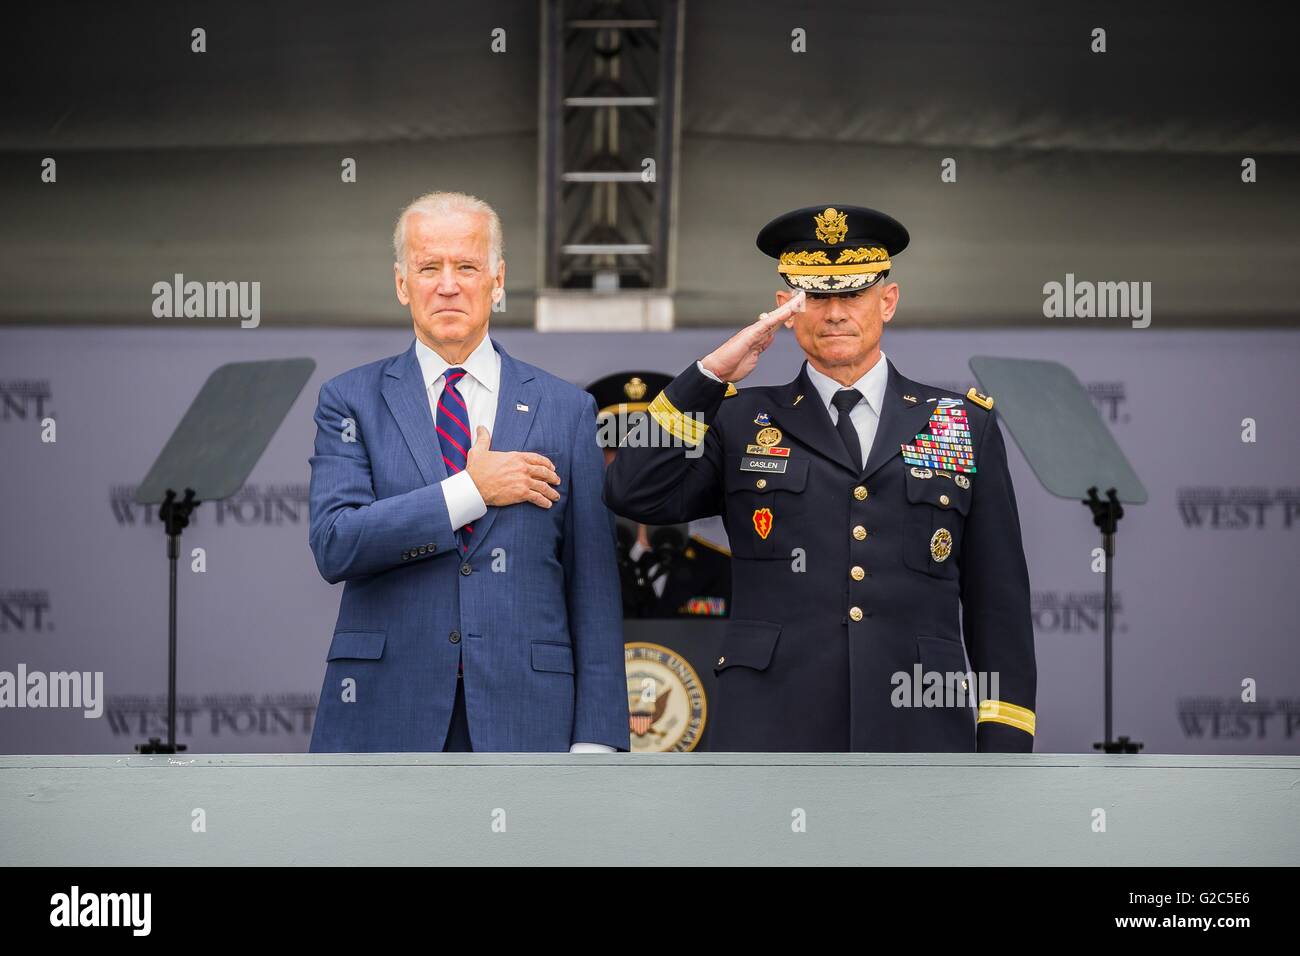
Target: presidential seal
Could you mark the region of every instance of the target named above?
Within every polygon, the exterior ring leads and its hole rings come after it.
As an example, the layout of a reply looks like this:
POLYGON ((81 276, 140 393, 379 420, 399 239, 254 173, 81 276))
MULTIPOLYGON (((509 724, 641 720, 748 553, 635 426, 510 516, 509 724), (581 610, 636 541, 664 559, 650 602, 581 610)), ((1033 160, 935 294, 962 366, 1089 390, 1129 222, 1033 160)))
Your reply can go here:
POLYGON ((632 752, 688 752, 696 747, 706 724, 707 704, 704 691, 697 673, 686 660, 664 646, 643 642, 625 643, 625 667, 627 683, 632 752))

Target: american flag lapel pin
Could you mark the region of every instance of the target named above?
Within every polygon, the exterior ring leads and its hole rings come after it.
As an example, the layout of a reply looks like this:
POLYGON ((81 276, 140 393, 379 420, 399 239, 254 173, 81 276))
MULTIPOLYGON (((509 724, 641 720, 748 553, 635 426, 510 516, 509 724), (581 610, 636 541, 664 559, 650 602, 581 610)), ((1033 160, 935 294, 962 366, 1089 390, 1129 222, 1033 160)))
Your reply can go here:
POLYGON ((521 403, 516 403, 516 410, 520 412, 525 412, 529 411, 529 406, 521 403))

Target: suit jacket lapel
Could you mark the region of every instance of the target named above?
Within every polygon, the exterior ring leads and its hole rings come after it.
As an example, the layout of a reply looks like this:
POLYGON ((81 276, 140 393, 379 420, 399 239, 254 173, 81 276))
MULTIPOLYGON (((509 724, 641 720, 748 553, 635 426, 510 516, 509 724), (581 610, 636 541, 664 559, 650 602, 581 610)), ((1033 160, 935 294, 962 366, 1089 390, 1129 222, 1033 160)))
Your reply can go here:
POLYGON ((385 373, 387 377, 383 390, 383 395, 417 464, 426 485, 441 481, 448 476, 443 462, 427 393, 413 343, 409 349, 390 363, 385 373))
POLYGON ((779 411, 775 413, 778 426, 796 437, 823 456, 839 464, 856 474, 860 471, 856 463, 852 462, 842 439, 831 421, 829 413, 807 375, 805 361, 797 378, 785 387, 779 411))
MULTIPOLYGON (((492 343, 501 360, 501 368, 496 415, 491 434, 491 447, 493 451, 513 451, 522 450, 539 409, 541 398, 539 388, 532 371, 516 362, 494 339, 492 343)), ((473 524, 468 555, 473 555, 483 540, 501 508, 489 506, 486 514, 473 524)), ((524 502, 514 507, 537 507, 530 503, 524 502)))
POLYGON ((892 362, 888 362, 888 379, 882 403, 880 418, 870 454, 862 474, 867 478, 901 452, 901 445, 912 441, 924 429, 935 404, 919 400, 920 385, 900 375, 892 362), (904 399, 903 395, 910 395, 917 401, 913 402, 904 399))

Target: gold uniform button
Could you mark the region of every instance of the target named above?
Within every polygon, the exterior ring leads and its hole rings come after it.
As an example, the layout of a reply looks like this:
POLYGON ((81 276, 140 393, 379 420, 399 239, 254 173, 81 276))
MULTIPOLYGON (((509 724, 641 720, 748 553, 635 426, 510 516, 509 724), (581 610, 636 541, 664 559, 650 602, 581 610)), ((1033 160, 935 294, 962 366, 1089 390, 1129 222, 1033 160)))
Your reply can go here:
POLYGON ((859 566, 853 566, 850 572, 852 578, 856 581, 861 581, 865 576, 865 572, 863 568, 859 566))
POLYGON ((863 540, 867 537, 867 531, 863 526, 860 525, 853 527, 852 534, 855 539, 860 541, 863 540))
POLYGON ((760 478, 756 480, 756 487, 761 489, 765 488, 767 484, 766 479, 760 478))
POLYGON ((939 500, 941 505, 946 506, 950 503, 949 497, 945 494, 940 496, 939 500))
POLYGON ((868 489, 864 486, 858 486, 853 489, 854 498, 860 501, 865 500, 868 496, 868 489))
POLYGON ((849 609, 849 617, 855 622, 860 622, 863 618, 863 611, 858 607, 854 606, 849 609))

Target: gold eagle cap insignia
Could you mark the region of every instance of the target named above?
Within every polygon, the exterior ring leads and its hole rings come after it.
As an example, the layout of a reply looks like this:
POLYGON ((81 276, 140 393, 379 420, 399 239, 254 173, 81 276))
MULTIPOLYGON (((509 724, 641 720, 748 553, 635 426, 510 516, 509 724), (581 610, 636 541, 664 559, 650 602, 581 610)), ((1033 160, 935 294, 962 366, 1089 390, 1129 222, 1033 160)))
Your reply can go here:
POLYGON ((647 391, 647 387, 643 380, 634 375, 623 387, 623 391, 628 398, 634 401, 638 401, 644 397, 647 391))
POLYGON ((814 214, 817 239, 832 245, 841 241, 847 236, 847 213, 838 212, 834 207, 827 207, 821 215, 814 214))

